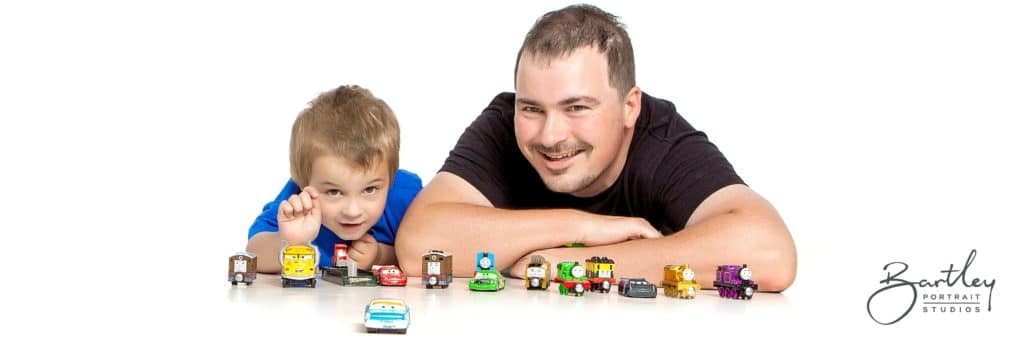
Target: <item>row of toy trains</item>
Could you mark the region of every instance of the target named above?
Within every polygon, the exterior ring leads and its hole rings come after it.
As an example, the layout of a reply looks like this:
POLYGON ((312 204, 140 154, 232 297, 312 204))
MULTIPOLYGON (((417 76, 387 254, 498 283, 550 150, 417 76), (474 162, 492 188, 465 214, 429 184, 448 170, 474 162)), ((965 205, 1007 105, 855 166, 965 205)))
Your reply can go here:
MULTIPOLYGON (((607 257, 593 257, 585 261, 583 265, 576 261, 558 262, 555 278, 550 278, 550 263, 540 256, 532 256, 524 274, 526 288, 532 290, 546 290, 551 282, 558 283, 559 294, 581 296, 587 291, 607 293, 617 284, 619 294, 629 297, 653 298, 657 296, 657 287, 643 278, 623 278, 617 280, 614 274, 615 262, 607 257)), ((291 245, 282 249, 280 255, 282 287, 306 286, 316 287, 319 253, 315 247, 306 245, 291 245)), ((718 265, 714 285, 721 297, 736 299, 750 299, 759 286, 752 278, 752 269, 744 265, 718 265)), ((446 288, 453 282, 451 253, 435 250, 431 250, 422 256, 422 283, 427 288, 446 288)), ((662 286, 667 297, 694 298, 701 289, 695 278, 695 272, 687 265, 665 265, 662 286)), ((476 270, 468 285, 471 291, 497 291, 505 288, 505 280, 501 273, 494 268, 494 254, 487 252, 479 252, 476 259, 476 270)), ((242 252, 230 257, 228 279, 234 285, 240 283, 251 284, 256 276, 256 258, 252 253, 242 252)), ((408 280, 399 267, 391 265, 373 266, 371 284, 390 286, 405 286, 408 280)), ((348 269, 348 273, 354 280, 357 271, 347 256, 347 244, 336 244, 331 266, 321 268, 326 272, 345 271, 338 268, 348 269)), ((345 285, 349 283, 347 276, 345 281, 336 282, 345 285)))

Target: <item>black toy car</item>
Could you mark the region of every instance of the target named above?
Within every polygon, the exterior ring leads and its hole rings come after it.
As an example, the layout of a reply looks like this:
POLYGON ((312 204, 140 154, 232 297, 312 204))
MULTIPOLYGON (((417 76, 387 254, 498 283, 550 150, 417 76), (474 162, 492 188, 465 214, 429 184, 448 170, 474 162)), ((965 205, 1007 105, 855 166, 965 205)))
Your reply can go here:
POLYGON ((618 284, 618 291, 620 295, 637 298, 655 298, 657 295, 657 287, 643 278, 622 278, 618 284))

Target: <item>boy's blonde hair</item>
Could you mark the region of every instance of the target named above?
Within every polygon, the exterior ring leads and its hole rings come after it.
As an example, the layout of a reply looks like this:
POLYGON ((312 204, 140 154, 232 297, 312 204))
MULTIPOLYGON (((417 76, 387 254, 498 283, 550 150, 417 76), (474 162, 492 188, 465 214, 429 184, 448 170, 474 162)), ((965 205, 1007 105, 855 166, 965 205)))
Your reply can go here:
POLYGON ((400 132, 397 120, 393 112, 385 102, 373 96, 371 92, 361 87, 353 85, 340 87, 322 94, 310 102, 310 106, 299 114, 293 125, 290 147, 290 169, 293 180, 301 187, 308 186, 313 162, 318 157, 326 154, 339 156, 363 169, 368 169, 382 162, 386 164, 389 170, 389 183, 393 181, 399 160, 400 132))

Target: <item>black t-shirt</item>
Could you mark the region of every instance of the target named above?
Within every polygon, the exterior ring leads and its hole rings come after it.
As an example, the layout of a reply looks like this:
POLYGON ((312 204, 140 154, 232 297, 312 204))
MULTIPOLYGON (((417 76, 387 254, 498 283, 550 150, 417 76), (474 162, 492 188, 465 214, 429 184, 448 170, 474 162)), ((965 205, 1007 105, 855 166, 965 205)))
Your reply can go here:
POLYGON ((677 113, 673 103, 643 94, 641 108, 623 171, 612 186, 595 196, 583 198, 548 190, 538 174, 522 154, 516 143, 514 131, 514 93, 501 93, 465 131, 441 169, 463 178, 475 187, 497 208, 510 209, 570 208, 606 215, 643 217, 663 234, 668 235, 682 229, 697 206, 711 194, 725 186, 743 183, 729 162, 702 132, 696 130, 677 113))

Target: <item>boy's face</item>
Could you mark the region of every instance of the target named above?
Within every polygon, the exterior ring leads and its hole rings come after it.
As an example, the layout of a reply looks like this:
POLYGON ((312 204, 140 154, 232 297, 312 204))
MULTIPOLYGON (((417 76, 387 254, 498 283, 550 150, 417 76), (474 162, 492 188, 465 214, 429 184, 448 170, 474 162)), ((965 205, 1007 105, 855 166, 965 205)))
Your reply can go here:
POLYGON ((618 91, 610 84, 606 57, 594 47, 584 47, 576 50, 567 56, 554 58, 536 57, 529 53, 522 53, 516 77, 515 136, 520 150, 551 191, 583 197, 595 195, 608 187, 618 178, 620 166, 625 163, 628 135, 635 121, 629 106, 620 100, 618 91))
POLYGON ((360 238, 380 219, 384 209, 390 184, 387 166, 382 160, 368 169, 363 169, 343 158, 333 155, 321 155, 313 161, 309 184, 320 192, 319 203, 322 214, 322 223, 340 238, 351 241, 360 238))

